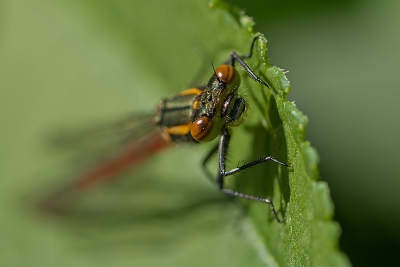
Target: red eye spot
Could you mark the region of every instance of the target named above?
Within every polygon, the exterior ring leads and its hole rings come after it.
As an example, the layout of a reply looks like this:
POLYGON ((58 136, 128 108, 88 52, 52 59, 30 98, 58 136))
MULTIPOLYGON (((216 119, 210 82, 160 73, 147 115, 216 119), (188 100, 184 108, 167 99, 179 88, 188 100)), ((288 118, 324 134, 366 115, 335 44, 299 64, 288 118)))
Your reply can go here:
POLYGON ((207 117, 203 116, 198 119, 192 123, 190 131, 193 138, 198 141, 202 141, 208 137, 208 136, 212 131, 214 123, 213 120, 207 117))
POLYGON ((238 74, 237 70, 232 66, 228 65, 220 65, 216 70, 216 74, 219 79, 228 84, 232 83, 235 79, 238 74))

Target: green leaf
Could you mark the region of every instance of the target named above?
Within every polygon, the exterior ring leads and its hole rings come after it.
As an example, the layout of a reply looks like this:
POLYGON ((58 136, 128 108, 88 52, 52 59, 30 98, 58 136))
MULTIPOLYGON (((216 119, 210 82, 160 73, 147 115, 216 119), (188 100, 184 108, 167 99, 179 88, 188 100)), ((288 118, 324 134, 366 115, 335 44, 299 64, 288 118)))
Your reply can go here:
MULTIPOLYGON (((338 224, 332 221, 333 213, 333 204, 330 199, 328 185, 319 180, 318 165, 319 161, 318 154, 305 139, 305 131, 308 119, 296 108, 295 104, 286 100, 286 96, 290 90, 290 84, 285 75, 283 70, 269 64, 266 54, 266 40, 262 39, 259 48, 257 62, 251 66, 258 64, 259 74, 272 85, 271 90, 254 92, 253 96, 261 114, 263 125, 252 126, 249 130, 250 140, 254 141, 249 154, 254 158, 260 157, 265 151, 283 161, 290 162, 291 166, 290 171, 281 166, 267 166, 263 169, 258 167, 257 171, 250 173, 243 173, 237 178, 236 187, 239 191, 251 192, 256 195, 265 194, 273 197, 274 203, 280 203, 280 214, 285 217, 285 223, 281 225, 271 222, 272 214, 265 215, 265 209, 256 203, 247 203, 250 216, 253 220, 259 234, 267 250, 271 251, 279 266, 345 266, 349 265, 348 259, 338 250, 338 239, 340 232, 340 228, 338 224), (254 190, 254 184, 261 188, 254 190), (247 181, 251 177, 252 182, 247 181)), ((232 17, 238 18, 237 11, 221 4, 228 11, 232 13, 232 17)), ((246 84, 254 90, 259 89, 251 85, 252 81, 246 84)), ((249 21, 242 14, 241 21, 249 21)), ((247 24, 245 28, 252 29, 247 24)), ((252 33, 250 29, 249 33, 250 37, 252 33)))
POLYGON ((292 164, 289 169, 269 162, 241 173, 233 179, 227 179, 227 185, 244 192, 273 198, 279 216, 286 219, 283 224, 278 224, 265 204, 246 201, 232 201, 219 193, 215 186, 205 179, 200 163, 212 144, 195 147, 179 147, 155 156, 120 180, 101 187, 77 198, 71 211, 63 216, 48 217, 34 209, 35 200, 46 193, 43 189, 49 184, 63 185, 75 171, 76 163, 65 162, 72 155, 51 153, 43 145, 44 133, 60 125, 90 124, 121 117, 133 111, 152 111, 159 99, 208 79, 212 72, 211 61, 216 65, 225 62, 232 50, 245 55, 254 36, 252 19, 222 1, 167 1, 53 1, 41 0, 37 1, 8 1, 5 5, 4 39, 1 44, 2 98, 9 100, 2 105, 1 114, 9 114, 1 135, 4 179, 0 194, 1 221, 0 262, 8 266, 268 266, 349 266, 347 258, 337 249, 340 227, 332 221, 333 209, 326 184, 318 181, 318 155, 305 139, 306 119, 286 97, 290 85, 282 71, 268 63, 265 38, 257 42, 255 54, 248 64, 270 85, 271 89, 260 86, 242 74, 243 93, 251 105, 246 124, 234 130, 228 162, 232 166, 241 160, 250 160, 266 154, 292 164))

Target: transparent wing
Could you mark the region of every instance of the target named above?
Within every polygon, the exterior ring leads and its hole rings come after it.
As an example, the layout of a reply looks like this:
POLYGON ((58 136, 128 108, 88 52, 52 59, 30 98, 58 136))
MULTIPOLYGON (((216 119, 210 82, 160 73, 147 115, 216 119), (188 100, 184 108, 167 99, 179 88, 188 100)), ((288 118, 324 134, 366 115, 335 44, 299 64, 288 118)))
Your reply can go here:
POLYGON ((72 127, 68 127, 64 129, 58 129, 49 135, 47 141, 50 148, 58 150, 70 150, 79 153, 83 153, 87 152, 99 156, 104 153, 108 153, 112 150, 117 150, 131 140, 138 139, 152 131, 155 127, 152 122, 154 115, 152 114, 147 114, 135 113, 120 119, 106 122, 95 125, 72 127))
POLYGON ((66 203, 65 199, 70 198, 75 194, 99 184, 116 178, 151 155, 164 148, 170 144, 168 140, 163 136, 161 130, 153 124, 152 119, 155 115, 139 114, 132 114, 120 120, 89 127, 79 130, 59 130, 51 135, 50 145, 58 150, 64 149, 73 151, 73 169, 79 170, 68 177, 62 188, 44 199, 40 200, 40 206, 50 211, 59 210, 66 203))

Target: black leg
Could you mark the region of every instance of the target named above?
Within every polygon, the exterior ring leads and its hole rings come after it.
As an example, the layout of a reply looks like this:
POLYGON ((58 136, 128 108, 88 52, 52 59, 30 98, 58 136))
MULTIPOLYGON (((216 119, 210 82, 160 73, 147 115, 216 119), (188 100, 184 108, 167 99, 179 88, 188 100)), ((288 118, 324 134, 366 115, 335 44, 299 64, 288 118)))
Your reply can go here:
POLYGON ((269 88, 268 84, 265 82, 255 74, 253 70, 245 63, 243 59, 246 59, 251 57, 253 52, 253 47, 254 49, 255 41, 261 36, 256 36, 253 40, 251 45, 250 52, 246 55, 241 56, 234 52, 231 53, 230 58, 228 62, 229 65, 234 66, 236 61, 242 66, 249 75, 252 78, 256 81, 264 85, 269 88))
POLYGON ((210 159, 218 150, 218 144, 212 148, 204 159, 202 163, 202 166, 203 170, 208 178, 214 183, 216 182, 212 179, 214 178, 210 171, 208 170, 207 165, 207 164, 210 159))
POLYGON ((284 166, 289 166, 288 164, 281 162, 270 156, 257 160, 251 162, 238 167, 233 169, 229 171, 226 171, 226 166, 225 162, 230 139, 230 135, 227 129, 223 127, 219 144, 218 149, 219 171, 217 180, 217 184, 220 191, 225 194, 232 196, 239 197, 255 201, 260 202, 268 203, 273 214, 278 223, 282 223, 282 222, 277 215, 273 204, 271 199, 263 198, 238 192, 228 189, 224 189, 224 177, 228 176, 246 169, 248 168, 267 161, 273 161, 284 166))
POLYGON ((256 41, 261 35, 258 35, 254 37, 251 45, 249 53, 246 55, 241 56, 240 58, 243 59, 251 58, 253 51, 254 46, 256 41))

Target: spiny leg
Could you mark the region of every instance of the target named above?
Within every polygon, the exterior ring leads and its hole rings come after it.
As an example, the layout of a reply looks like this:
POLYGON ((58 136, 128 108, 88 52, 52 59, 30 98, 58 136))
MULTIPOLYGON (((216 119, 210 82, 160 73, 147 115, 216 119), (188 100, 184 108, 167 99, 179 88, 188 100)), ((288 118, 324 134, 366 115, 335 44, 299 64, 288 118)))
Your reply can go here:
POLYGON ((217 180, 217 184, 220 191, 225 194, 232 196, 239 197, 259 202, 268 203, 273 214, 277 222, 282 223, 282 220, 280 220, 275 210, 272 200, 267 198, 263 198, 239 192, 224 188, 224 177, 234 174, 251 167, 264 162, 269 161, 273 161, 284 166, 290 166, 287 164, 279 161, 274 158, 269 156, 256 160, 233 169, 229 171, 226 171, 226 166, 225 162, 230 139, 230 135, 226 127, 223 127, 219 144, 218 149, 219 171, 217 180))
POLYGON ((213 176, 209 170, 208 171, 207 164, 208 162, 211 158, 218 150, 218 144, 212 148, 204 159, 202 163, 202 166, 203 170, 207 176, 210 181, 214 183, 216 182, 213 180, 213 176))
POLYGON ((251 57, 253 52, 253 47, 254 49, 255 41, 261 36, 259 35, 253 39, 250 50, 250 52, 246 55, 241 56, 236 53, 237 52, 232 52, 228 61, 228 64, 232 66, 234 66, 236 61, 242 66, 249 75, 252 78, 256 81, 264 85, 269 88, 268 84, 255 74, 253 70, 245 63, 243 59, 247 59, 251 57))

